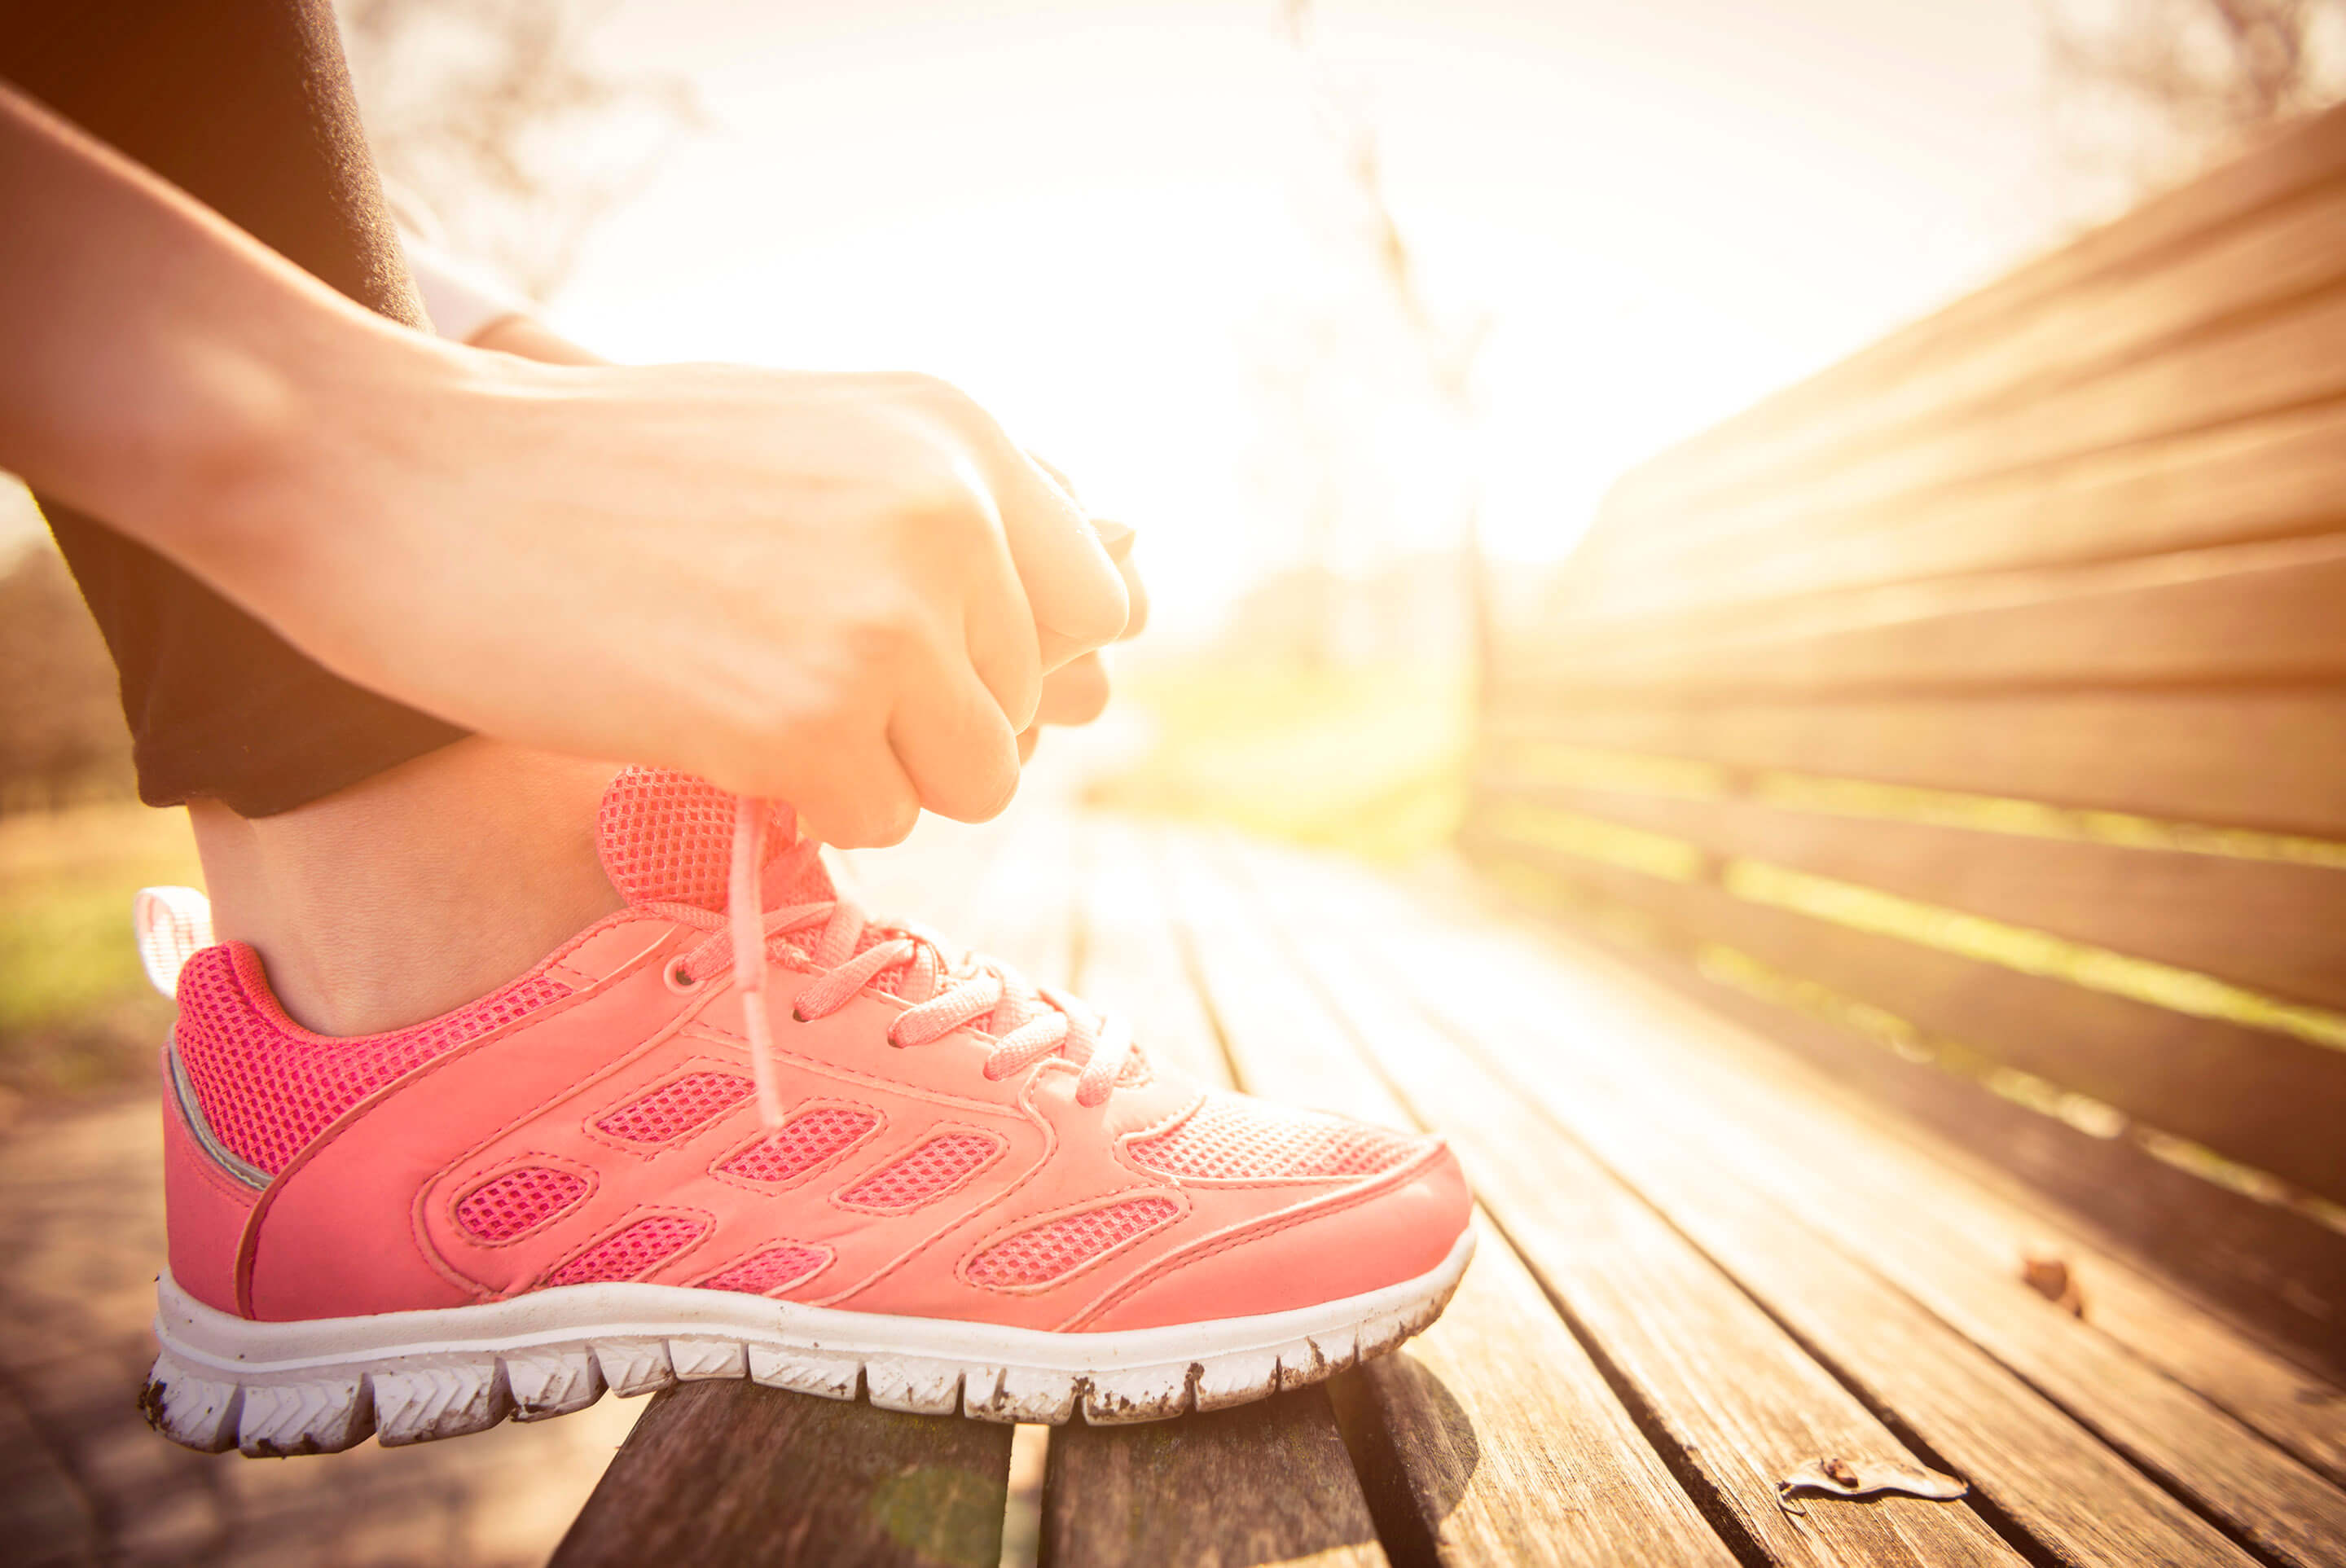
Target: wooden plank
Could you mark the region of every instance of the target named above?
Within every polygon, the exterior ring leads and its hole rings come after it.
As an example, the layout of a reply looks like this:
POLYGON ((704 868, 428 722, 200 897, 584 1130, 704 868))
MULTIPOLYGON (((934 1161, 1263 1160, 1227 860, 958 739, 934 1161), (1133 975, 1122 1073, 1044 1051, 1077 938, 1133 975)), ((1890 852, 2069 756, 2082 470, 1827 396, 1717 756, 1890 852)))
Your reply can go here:
MULTIPOLYGON (((1508 867, 1504 898, 1511 919, 1535 912, 1554 942, 1566 931, 1622 965, 1749 1031, 1753 1050, 1780 1075, 1811 1063, 1825 1083, 1862 1100, 1909 1141, 1924 1126, 1941 1135, 1932 1158, 1963 1166, 1976 1186, 1994 1188, 2064 1249, 2121 1247, 2169 1287, 2181 1287, 2240 1327, 2333 1382, 2346 1383, 2346 1331, 2336 1304, 2346 1299, 2346 1237, 2301 1215, 2211 1183, 2203 1176, 2157 1157, 2131 1138, 2091 1135, 2057 1115, 2058 1107, 1995 1093, 1972 1076, 1950 1074, 1943 1060, 1916 1060, 1911 1043, 1825 991, 1786 977, 1757 984, 1753 973, 1705 961, 1658 921, 1567 881, 1526 885, 1521 867, 1508 867)), ((2228 1360, 2204 1360, 2171 1370, 2236 1412, 2244 1401, 2228 1360)), ((2179 1331, 2129 1344, 2155 1362, 2206 1337, 2179 1331)), ((2286 1404, 2300 1400, 2297 1385, 2272 1380, 2259 1399, 2286 1404)), ((1515 933, 1481 926, 1495 954, 1510 952, 1515 933)))
MULTIPOLYGON (((2279 996, 2332 1006, 2346 1004, 2346 864, 2336 867, 2021 836, 1936 824, 1805 811, 1747 799, 1694 799, 1548 784, 1521 774, 1494 773, 1479 781, 1478 809, 1495 813, 1526 807, 1526 825, 1550 810, 1627 825, 1697 846, 1713 860, 1750 859, 1835 878, 2215 976, 2279 996)), ((2308 1072, 2337 1074, 2311 1103, 2346 1104, 2346 1051, 2316 1049, 2305 1058, 2308 1072)))
POLYGON ((2309 534, 2337 528, 2346 517, 2338 481, 2346 407, 2330 403, 2077 457, 1880 504, 1803 510, 1793 528, 1716 535, 1692 528, 1656 525, 1632 542, 1626 532, 1589 545, 1559 587, 1559 606, 1579 614, 1642 613, 1980 572, 2051 565, 2309 534))
MULTIPOLYGON (((1513 1064, 1537 1056, 1525 1044, 1560 1033, 1552 1014, 1533 1023, 1507 1007, 1503 1024, 1483 1011, 1495 1000, 1491 988, 1443 984, 1448 966, 1398 961, 1402 943, 1373 936, 1348 952, 1323 919, 1316 924, 1281 908, 1281 927, 1411 1105, 1476 1157, 1477 1175, 1496 1217, 1522 1240, 1523 1217, 1556 1202, 1537 1167, 1552 1149, 1587 1147, 1665 1216, 1674 1230, 1699 1247, 1873 1407, 1889 1412, 2038 1549, 2066 1563, 2234 1562, 2252 1560, 2065 1413, 1935 1317, 1769 1202, 1719 1177, 1666 1122, 1590 1114, 1543 1098, 1544 1123, 1514 1085, 1423 1022, 1439 1015, 1513 1064)), ((1636 1051, 1635 1037, 1606 1042, 1616 1056, 1636 1051)), ((1547 1259, 1526 1241, 1526 1255, 1542 1268, 1547 1259)), ((1740 1381, 1741 1358, 1724 1377, 1740 1381)), ((1413 928, 1413 942, 1436 934, 1413 928)))
POLYGON ((1886 509, 1933 491, 2027 471, 2109 449, 2257 418, 2346 395, 2346 290, 2180 345, 2157 357, 2007 410, 1947 423, 1892 448, 1857 456, 1784 488, 1739 494, 1703 511, 1654 513, 1628 506, 1603 508, 1585 550, 1587 569, 1606 575, 1608 600, 1627 600, 1655 564, 1639 548, 1647 536, 1667 535, 1671 551, 1702 548, 1735 537, 1793 546, 1808 517, 1856 509, 1886 509), (1613 546, 1617 534, 1634 543, 1613 546))
MULTIPOLYGON (((1316 1565, 1385 1563, 1365 1495, 1323 1390, 1307 1389, 1267 1402, 1156 1425, 1056 1428, 1051 1436, 1043 1504, 1043 1563, 1066 1564, 1146 1563, 1269 1563, 1310 1558, 1316 1565), (1245 1488, 1246 1507, 1229 1506, 1235 1487, 1245 1488)), ((1073 901, 1082 914, 1082 964, 1074 987, 1088 1003, 1124 1014, 1145 1046, 1214 1086, 1228 1084, 1228 1070, 1211 1024, 1190 983, 1155 887, 1149 850, 1129 828, 1086 821, 1077 852, 1084 887, 1073 901)))
POLYGON ((1830 465, 1992 406, 2001 408, 2161 351, 2218 322, 2275 309, 2346 280, 2346 183, 2331 182, 2165 252, 2156 265, 2111 270, 1998 315, 1992 325, 1942 341, 1939 351, 1887 381, 1872 379, 1862 392, 1739 433, 1739 439, 1663 461, 1640 494, 1643 516, 1709 509, 1734 494, 1798 484, 1830 465))
POLYGON ((1700 1046, 1717 1028, 1658 997, 1547 976, 1553 966, 1493 962, 1480 937, 1425 923, 1364 927, 1372 952, 1412 954, 1411 975, 1442 972, 1443 984, 1415 988, 1418 1003, 1479 1041, 1542 1040, 1544 1050, 1507 1049, 1498 1064, 1504 1082, 1527 1088, 1552 1116, 1694 1233, 1776 1255, 1786 1244, 1783 1227, 1763 1227, 1758 1215, 1785 1216, 1854 1265, 1882 1277, 2261 1552, 2308 1567, 2346 1555, 2346 1492, 2012 1277, 1968 1266, 1916 1230, 1953 1181, 1897 1187, 1895 1171, 1866 1164, 1838 1177, 1817 1169, 1810 1146, 1831 1119, 1824 1107, 1811 1107, 1803 1135, 1790 1148, 1749 1129, 1756 1107, 1739 1093, 1716 1095, 1719 1066, 1700 1046), (1655 1049, 1678 1057, 1677 1073, 1650 1061, 1655 1049), (1575 1020, 1572 1030, 1553 1027, 1560 1014, 1575 1020))
POLYGON ((1150 1568, 1171 1563, 1270 1564, 1307 1561, 1315 1567, 1387 1563, 1323 1389, 1314 1387, 1279 1395, 1257 1404, 1126 1428, 1062 1428, 1049 1450, 1041 1563, 1047 1568, 1150 1568))
MULTIPOLYGON (((1943 1051, 1953 1047, 2110 1107, 2167 1134, 2183 1136, 2326 1197, 2346 1197, 2346 1153, 2321 1107, 2336 1104, 2345 1056, 2320 1046, 2027 974, 1739 898, 1712 883, 1671 881, 1545 850, 1526 850, 1519 840, 1473 838, 1469 852, 1515 860, 1569 879, 1619 904, 1646 911, 1673 929, 1688 949, 1713 942, 1900 1019, 1943 1051)), ((2082 1105, 2073 1114, 2088 1124, 2102 1112, 2082 1105)))
POLYGON ((2346 117, 2333 111, 2176 190, 2171 191, 1938 311, 1653 460, 1631 474, 1639 495, 1663 496, 1667 470, 1708 465, 1731 451, 1764 443, 1774 433, 1810 423, 1964 354, 1978 340, 1998 338, 2052 301, 2086 293, 2113 277, 2157 272, 2225 231, 2256 227, 2259 215, 2300 199, 2319 199, 2319 188, 2346 177, 2346 117))
POLYGON ((552 1558, 550 1568, 638 1568, 646 1563, 826 1568, 991 1568, 999 1559, 1011 1428, 954 1417, 914 1416, 771 1390, 746 1380, 678 1384, 656 1395, 552 1558))
POLYGON ((1598 616, 1563 625, 1508 659, 1515 679, 1546 677, 1558 687, 1667 687, 1708 699, 1805 693, 1922 694, 2028 687, 2346 681, 2346 535, 2335 534, 2075 566, 1938 580, 1641 617, 1598 616))
MULTIPOLYGON (((1464 1096, 1427 1120, 1447 1127, 1512 1248, 1570 1318, 1575 1339, 1601 1353, 1606 1381, 1635 1404, 1639 1423, 1746 1562, 1816 1564, 2013 1563, 2012 1551, 1967 1507, 1894 1497, 1866 1504, 1813 1503, 1802 1518, 1780 1508, 1777 1483, 1792 1467, 1823 1455, 1914 1462, 1907 1449, 1728 1280, 1626 1190, 1514 1103, 1464 1096)), ((1257 1014, 1261 1022, 1232 1031, 1258 1037, 1245 1059, 1284 1060, 1293 1052, 1311 1053, 1300 1072, 1325 1095, 1368 1094, 1355 1042, 1372 1030, 1385 1041, 1414 1028, 1411 1014, 1353 1005, 1359 972, 1341 965, 1319 972, 1320 987, 1299 996, 1300 977, 1241 898, 1224 894, 1190 923, 1218 1007, 1257 1014), (1348 1033, 1331 1033, 1328 1013, 1348 1033)), ((1420 1343, 1431 1346, 1449 1323, 1446 1317, 1420 1343)), ((1413 1033, 1399 1049, 1421 1048, 1413 1033)))
MULTIPOLYGON (((1687 997, 1684 988, 1625 976, 1590 950, 1545 932, 1537 942, 1517 930, 1496 928, 1473 904, 1446 900, 1429 917, 1443 923, 1451 963, 1466 942, 1492 979, 1504 972, 1521 995, 1537 995, 1547 1011, 1588 1021, 1610 1010, 1653 1015, 1636 1064, 1650 1084, 1668 1085, 1672 1111, 1684 1122, 1698 1115, 1724 1148, 1767 1151, 1746 1162, 1759 1176, 1805 1178, 1803 1211, 1849 1219, 1851 1232, 1894 1233, 1918 1270, 1953 1269, 1972 1288, 2010 1288, 2025 1250, 2062 1257, 2081 1287, 2085 1322, 2336 1481, 2346 1481, 2346 1398, 2304 1370, 2265 1350, 2110 1253, 2063 1215, 2014 1185, 2007 1175, 1926 1138, 1848 1087, 1845 1075, 1821 1075, 1687 997)), ((1348 886, 1343 897, 1358 909, 1362 896, 1348 886)))
POLYGON ((2346 839, 2346 689, 2336 687, 2127 692, 2046 692, 1956 697, 1708 705, 1637 700, 1563 703, 1555 693, 1500 684, 1494 688, 1486 734, 1495 745, 1545 738, 1590 748, 1703 760, 1739 769, 1787 771, 1912 785, 2200 823, 2346 839))
MULTIPOLYGON (((1484 1225, 1478 1258, 1441 1319, 1402 1350, 1335 1380, 1329 1389, 1389 1536, 1411 1543, 1405 1556, 1448 1564, 1726 1564, 1734 1561, 1541 1292, 1508 1242, 1484 1225)), ((1218 933, 1227 892, 1196 875, 1197 846, 1189 841, 1175 856, 1186 868, 1161 896, 1177 897, 1246 1089, 1291 1104, 1311 1103, 1361 1120, 1407 1127, 1411 1118, 1339 1036, 1322 1003, 1290 972, 1260 962, 1218 933)))
POLYGON ((1227 1084, 1229 1070, 1218 1036, 1176 944, 1163 892, 1153 872, 1154 851, 1138 825, 1107 817, 1088 814, 1078 820, 1079 899, 1083 944, 1080 994, 1093 1004, 1120 1014, 1134 1027, 1135 1038, 1152 1059, 1170 1063, 1208 1084, 1227 1084))

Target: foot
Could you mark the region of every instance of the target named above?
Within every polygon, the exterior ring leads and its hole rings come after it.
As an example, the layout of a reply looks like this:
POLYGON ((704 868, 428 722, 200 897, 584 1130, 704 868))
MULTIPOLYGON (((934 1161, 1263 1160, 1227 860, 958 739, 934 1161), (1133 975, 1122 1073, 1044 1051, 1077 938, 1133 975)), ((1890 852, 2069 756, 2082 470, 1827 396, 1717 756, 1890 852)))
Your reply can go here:
MULTIPOLYGON (((508 985, 420 1026, 362 1037, 318 1036, 286 1017, 252 949, 231 942, 195 951, 176 981, 182 1013, 165 1062, 169 1270, 159 1279, 158 1356, 144 1400, 155 1425, 189 1447, 269 1455, 415 1441, 559 1414, 682 1379, 734 1378, 894 1409, 1013 1421, 1137 1421, 1234 1404, 1320 1379, 1392 1348, 1438 1315, 1472 1255, 1471 1201, 1454 1158, 1440 1141, 1279 1108, 1192 1083, 1076 1000, 863 915, 834 892, 814 848, 776 810, 756 891, 763 949, 727 914, 734 801, 683 775, 632 770, 610 786, 598 815, 601 862, 626 901, 508 985)), ((201 910, 183 899, 145 905, 150 954, 200 928, 201 910)))

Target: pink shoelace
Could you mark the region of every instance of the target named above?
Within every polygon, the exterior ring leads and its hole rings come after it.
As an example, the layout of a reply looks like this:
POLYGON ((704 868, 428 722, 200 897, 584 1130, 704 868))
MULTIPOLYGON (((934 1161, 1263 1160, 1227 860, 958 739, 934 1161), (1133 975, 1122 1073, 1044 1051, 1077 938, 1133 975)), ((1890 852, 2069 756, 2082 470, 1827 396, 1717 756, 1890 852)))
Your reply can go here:
MULTIPOLYGON (((904 1048, 926 1044, 980 1019, 990 1020, 998 1039, 983 1067, 988 1080, 1005 1077, 1053 1054, 1064 1054, 1081 1065, 1076 1091, 1076 1103, 1091 1108, 1107 1101, 1133 1054, 1129 1027, 1053 987, 1035 985, 997 961, 974 956, 958 971, 928 939, 902 930, 865 947, 871 922, 851 900, 837 898, 760 911, 760 885, 765 863, 766 801, 737 797, 726 912, 722 916, 689 904, 659 902, 645 906, 651 911, 709 933, 675 962, 678 978, 691 984, 734 968, 738 972, 760 1115, 768 1127, 780 1126, 782 1118, 765 993, 771 942, 821 925, 809 956, 826 973, 800 993, 793 1015, 802 1022, 826 1017, 891 971, 903 973, 896 993, 914 1001, 889 1030, 890 1044, 904 1048)), ((806 860, 820 852, 813 840, 801 839, 785 853, 806 860)))

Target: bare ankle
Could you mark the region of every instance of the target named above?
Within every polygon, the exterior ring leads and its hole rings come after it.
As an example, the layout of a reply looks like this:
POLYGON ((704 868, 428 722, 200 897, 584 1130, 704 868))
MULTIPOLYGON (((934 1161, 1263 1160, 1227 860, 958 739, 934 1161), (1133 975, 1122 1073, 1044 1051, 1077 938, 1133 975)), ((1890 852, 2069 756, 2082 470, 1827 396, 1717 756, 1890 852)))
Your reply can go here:
POLYGON ((220 938, 247 941, 260 953, 280 1002, 299 1023, 326 1034, 357 1034, 408 1026, 462 1004, 519 975, 571 934, 623 904, 599 867, 594 838, 595 808, 614 768, 476 738, 456 743, 282 815, 249 820, 209 802, 190 809, 220 938))

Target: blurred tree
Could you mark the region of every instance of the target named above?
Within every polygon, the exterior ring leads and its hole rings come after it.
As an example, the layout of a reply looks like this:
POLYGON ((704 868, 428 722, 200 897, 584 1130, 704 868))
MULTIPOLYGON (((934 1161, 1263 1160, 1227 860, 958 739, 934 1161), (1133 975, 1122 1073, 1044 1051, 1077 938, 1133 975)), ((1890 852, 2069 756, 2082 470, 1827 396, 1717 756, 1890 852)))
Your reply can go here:
POLYGON ((2240 151, 2264 136, 2346 98, 2346 0, 2042 0, 2057 132, 2084 172, 2115 182, 2120 201, 2184 178, 2240 151))
MULTIPOLYGON (((1464 322, 1444 320, 1430 298, 1413 247, 1389 198, 1380 139, 1372 119, 1331 84, 1315 49, 1315 0, 1280 0, 1285 36, 1306 67, 1315 107, 1334 145, 1348 209, 1348 233, 1385 329, 1397 328, 1414 396, 1429 402, 1462 438, 1478 424, 1481 410, 1476 372, 1491 322, 1480 314, 1464 322)), ((1481 545, 1481 484, 1470 464, 1456 474, 1457 545, 1454 559, 1474 669, 1486 667, 1494 629, 1487 574, 1481 545)), ((1312 555, 1325 580, 1319 599, 1318 662, 1330 662, 1344 607, 1331 569, 1338 555, 1334 535, 1341 522, 1341 481, 1322 481, 1309 505, 1312 555)), ((1311 381, 1316 373, 1331 372, 1356 391, 1363 384, 1331 345, 1318 359, 1271 377, 1299 428, 1311 423, 1311 381)), ((1357 357, 1365 322, 1307 322, 1325 340, 1331 326, 1357 357)), ((1374 427, 1373 411, 1361 409, 1354 396, 1339 417, 1374 427)))
POLYGON ((639 191, 679 137, 703 123, 696 96, 680 77, 613 71, 593 58, 587 45, 593 27, 608 5, 566 0, 339 0, 344 45, 372 148, 400 216, 412 223, 427 217, 453 251, 495 269, 533 299, 546 299, 569 274, 595 222, 639 191))
POLYGON ((45 543, 26 548, 0 578, 0 810, 54 806, 86 795, 128 793, 130 788, 129 738, 119 709, 112 663, 61 557, 45 543))

